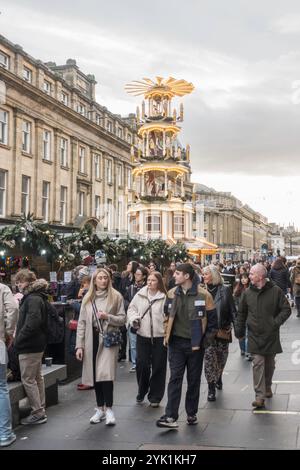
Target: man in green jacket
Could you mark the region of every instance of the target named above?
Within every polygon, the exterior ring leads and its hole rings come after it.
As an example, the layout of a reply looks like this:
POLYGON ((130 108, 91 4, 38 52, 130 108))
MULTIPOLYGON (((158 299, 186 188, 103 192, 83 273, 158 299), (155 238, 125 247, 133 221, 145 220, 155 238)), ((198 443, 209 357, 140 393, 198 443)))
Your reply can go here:
POLYGON ((253 357, 253 381, 256 398, 251 405, 256 408, 263 408, 265 404, 265 398, 272 398, 272 379, 275 367, 275 355, 282 352, 280 341, 279 330, 280 326, 288 319, 291 314, 291 309, 287 300, 282 290, 271 281, 267 280, 267 271, 262 264, 255 264, 250 271, 250 277, 251 285, 243 294, 241 300, 235 326, 235 334, 238 339, 242 339, 245 335, 246 323, 248 328, 248 350, 253 357))

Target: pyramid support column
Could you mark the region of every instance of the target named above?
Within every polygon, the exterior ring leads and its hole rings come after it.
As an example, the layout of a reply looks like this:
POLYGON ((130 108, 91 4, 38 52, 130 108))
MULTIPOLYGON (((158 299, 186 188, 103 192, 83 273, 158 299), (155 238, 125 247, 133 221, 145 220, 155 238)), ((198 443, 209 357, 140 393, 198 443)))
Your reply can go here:
POLYGON ((168 193, 168 174, 166 169, 164 173, 165 177, 165 197, 167 197, 168 193))

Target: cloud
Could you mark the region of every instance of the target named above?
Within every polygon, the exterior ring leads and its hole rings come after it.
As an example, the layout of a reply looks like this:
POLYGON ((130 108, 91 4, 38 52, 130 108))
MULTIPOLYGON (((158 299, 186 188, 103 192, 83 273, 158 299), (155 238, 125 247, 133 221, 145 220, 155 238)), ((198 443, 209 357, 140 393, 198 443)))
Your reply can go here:
POLYGON ((281 34, 299 34, 300 32, 300 14, 291 13, 283 16, 282 17, 277 19, 272 22, 271 27, 272 30, 281 34))
POLYGON ((92 0, 39 2, 41 0, 2 0, 0 23, 1 33, 13 42, 21 44, 26 52, 45 61, 52 60, 62 64, 69 58, 75 58, 80 68, 86 73, 93 73, 98 83, 96 90, 97 100, 113 112, 124 115, 134 111, 141 100, 125 94, 124 85, 132 80, 159 75, 186 79, 195 84, 195 91, 182 100, 185 107, 185 120, 180 138, 182 143, 191 143, 193 171, 220 172, 225 175, 232 175, 232 179, 258 175, 300 175, 300 135, 298 130, 300 117, 300 52, 294 37, 300 30, 300 6, 296 0, 290 0, 287 5, 285 1, 232 0, 228 2, 195 0, 187 2, 154 0, 150 3, 135 0, 107 2, 92 0))

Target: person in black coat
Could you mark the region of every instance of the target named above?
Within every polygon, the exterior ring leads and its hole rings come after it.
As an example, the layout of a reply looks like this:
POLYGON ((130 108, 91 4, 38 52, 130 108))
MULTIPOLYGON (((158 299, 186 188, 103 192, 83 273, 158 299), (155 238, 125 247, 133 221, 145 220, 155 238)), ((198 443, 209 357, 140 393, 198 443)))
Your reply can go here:
MULTIPOLYGON (((119 290, 123 297, 125 298, 127 291, 131 285, 135 283, 135 273, 138 267, 139 267, 139 263, 135 261, 130 261, 127 265, 126 271, 123 272, 119 290)), ((119 353, 118 361, 126 361, 127 337, 127 329, 125 325, 120 328, 122 335, 122 342, 119 353)))
MULTIPOLYGON (((124 304, 126 315, 127 313, 128 307, 130 303, 138 291, 146 285, 147 281, 148 272, 145 267, 138 267, 136 271, 134 276, 135 280, 134 284, 133 284, 128 288, 124 297, 124 304)), ((132 365, 130 372, 136 372, 136 349, 137 339, 136 330, 132 327, 128 327, 129 344, 130 354, 130 358, 132 365)))
MULTIPOLYGON (((236 315, 236 309, 233 297, 230 288, 224 285, 222 277, 217 267, 213 265, 203 268, 203 274, 205 286, 212 296, 214 301, 217 313, 219 332, 230 331, 236 315)), ((208 401, 216 401, 216 388, 220 390, 223 388, 222 375, 224 369, 228 358, 229 343, 232 342, 231 333, 229 333, 227 338, 223 337, 217 333, 215 339, 205 351, 204 364, 205 374, 208 385, 208 401)))
POLYGON ((118 272, 118 268, 116 264, 112 264, 108 266, 109 271, 110 270, 112 278, 112 285, 114 289, 121 293, 121 289, 122 277, 120 272, 118 272))
POLYGON ((269 279, 273 281, 276 285, 282 289, 285 295, 289 292, 288 291, 291 287, 290 276, 289 272, 284 263, 282 259, 282 258, 279 257, 273 262, 272 267, 269 274, 269 279))
POLYGON ((32 424, 41 424, 46 422, 47 418, 45 414, 45 391, 44 380, 41 373, 42 359, 47 343, 47 310, 45 302, 47 299, 47 291, 48 283, 43 279, 37 279, 34 273, 26 269, 21 269, 16 276, 16 283, 20 292, 24 295, 20 304, 19 317, 16 330, 15 347, 19 357, 21 376, 21 380, 27 395, 32 411, 28 417, 21 420, 21 424, 25 425, 32 424))

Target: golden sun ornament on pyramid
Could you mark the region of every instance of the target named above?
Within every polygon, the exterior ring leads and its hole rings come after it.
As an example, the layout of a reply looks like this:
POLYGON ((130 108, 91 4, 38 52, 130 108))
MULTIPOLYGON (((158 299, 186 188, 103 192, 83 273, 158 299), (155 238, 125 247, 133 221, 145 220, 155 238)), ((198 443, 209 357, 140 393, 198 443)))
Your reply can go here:
POLYGON ((177 80, 171 77, 165 79, 161 77, 156 77, 156 82, 148 78, 144 78, 140 81, 134 81, 129 84, 125 85, 125 90, 129 93, 135 95, 135 96, 144 95, 146 99, 154 95, 163 95, 171 97, 180 96, 180 97, 190 93, 194 90, 194 86, 183 79, 177 80))

